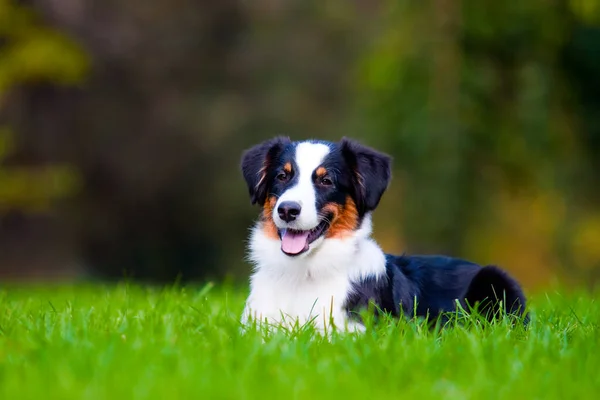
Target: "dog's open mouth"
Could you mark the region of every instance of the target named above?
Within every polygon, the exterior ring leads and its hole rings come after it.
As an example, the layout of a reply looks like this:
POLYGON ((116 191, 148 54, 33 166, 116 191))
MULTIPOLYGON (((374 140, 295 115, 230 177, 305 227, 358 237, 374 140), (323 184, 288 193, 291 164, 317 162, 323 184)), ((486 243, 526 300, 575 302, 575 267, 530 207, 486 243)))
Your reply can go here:
POLYGON ((309 248, 310 244, 323 235, 329 226, 328 219, 323 219, 316 227, 311 230, 304 230, 282 229, 279 230, 279 234, 281 239, 281 249, 287 256, 296 256, 306 252, 309 248))

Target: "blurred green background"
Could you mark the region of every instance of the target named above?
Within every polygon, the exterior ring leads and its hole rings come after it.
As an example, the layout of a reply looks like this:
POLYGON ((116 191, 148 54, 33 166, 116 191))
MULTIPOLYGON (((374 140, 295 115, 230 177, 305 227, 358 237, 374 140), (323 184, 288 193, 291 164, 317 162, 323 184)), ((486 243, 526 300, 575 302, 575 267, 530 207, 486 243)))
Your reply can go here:
POLYGON ((600 275, 600 0, 532 0, 521 2, 483 2, 474 0, 384 1, 304 1, 80 0, 0 0, 0 279, 119 279, 126 276, 148 282, 233 278, 246 280, 251 268, 244 260, 245 238, 259 209, 251 207, 238 165, 242 149, 275 135, 286 134, 295 139, 353 137, 394 156, 394 180, 375 215, 375 237, 388 252, 443 253, 498 264, 512 272, 531 291, 559 282, 593 288, 600 275))

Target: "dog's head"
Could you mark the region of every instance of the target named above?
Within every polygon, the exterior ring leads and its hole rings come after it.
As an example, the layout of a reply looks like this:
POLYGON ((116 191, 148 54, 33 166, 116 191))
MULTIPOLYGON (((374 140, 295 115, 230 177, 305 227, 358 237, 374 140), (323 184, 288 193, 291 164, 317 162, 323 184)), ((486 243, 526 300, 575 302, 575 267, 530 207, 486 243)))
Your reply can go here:
POLYGON ((262 208, 263 233, 272 239, 281 240, 281 250, 291 257, 309 252, 331 238, 342 239, 353 234, 360 226, 365 215, 376 208, 391 179, 391 157, 346 138, 336 143, 317 141, 292 142, 288 137, 277 137, 248 149, 242 156, 241 166, 248 188, 252 204, 258 203, 262 208))

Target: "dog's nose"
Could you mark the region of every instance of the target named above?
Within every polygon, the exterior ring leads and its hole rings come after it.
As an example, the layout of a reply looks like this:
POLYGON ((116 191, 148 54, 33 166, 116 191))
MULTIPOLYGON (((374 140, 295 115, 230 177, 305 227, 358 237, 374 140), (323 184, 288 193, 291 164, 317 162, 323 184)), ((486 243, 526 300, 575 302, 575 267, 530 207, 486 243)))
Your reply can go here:
POLYGON ((283 201, 279 206, 277 210, 279 216, 283 221, 288 222, 294 221, 301 212, 301 206, 299 203, 292 201, 283 201))

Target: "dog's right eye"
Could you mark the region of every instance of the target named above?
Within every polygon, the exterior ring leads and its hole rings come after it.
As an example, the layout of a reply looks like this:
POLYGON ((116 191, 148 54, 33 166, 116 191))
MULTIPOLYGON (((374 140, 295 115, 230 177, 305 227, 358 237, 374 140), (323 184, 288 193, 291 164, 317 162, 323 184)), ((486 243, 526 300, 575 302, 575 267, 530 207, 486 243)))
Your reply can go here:
POLYGON ((282 182, 287 180, 288 176, 286 172, 281 172, 277 175, 277 179, 282 182))

